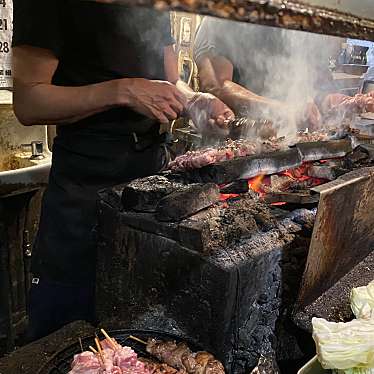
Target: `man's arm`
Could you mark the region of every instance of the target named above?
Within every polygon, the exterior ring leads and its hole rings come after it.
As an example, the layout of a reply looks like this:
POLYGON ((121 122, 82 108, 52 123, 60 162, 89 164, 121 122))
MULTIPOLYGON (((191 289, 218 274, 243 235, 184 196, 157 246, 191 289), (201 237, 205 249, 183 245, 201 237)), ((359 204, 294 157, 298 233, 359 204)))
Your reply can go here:
POLYGON ((196 61, 198 66, 201 86, 204 91, 212 93, 224 102, 237 114, 243 111, 254 110, 268 106, 276 108, 281 105, 279 102, 257 95, 251 91, 233 82, 233 65, 228 59, 222 56, 203 55, 196 61))
POLYGON ((78 120, 112 108, 126 106, 148 117, 164 123, 174 119, 184 110, 185 98, 171 83, 160 81, 151 81, 140 78, 111 80, 106 82, 78 87, 67 87, 52 85, 52 78, 58 66, 58 60, 51 51, 44 49, 27 46, 20 46, 13 49, 14 83, 14 110, 21 123, 25 125, 46 124, 66 124, 73 123, 78 120))
POLYGON ((280 117, 287 118, 291 116, 300 117, 309 123, 311 128, 315 129, 320 126, 321 116, 317 106, 313 103, 308 103, 304 109, 304 113, 294 113, 292 108, 288 107, 286 103, 278 101, 265 97, 257 95, 249 90, 233 82, 233 66, 229 60, 221 56, 213 56, 206 54, 198 59, 197 64, 199 71, 201 85, 203 89, 215 95, 231 108, 236 115, 247 114, 249 112, 262 115, 265 113, 275 118, 280 117))

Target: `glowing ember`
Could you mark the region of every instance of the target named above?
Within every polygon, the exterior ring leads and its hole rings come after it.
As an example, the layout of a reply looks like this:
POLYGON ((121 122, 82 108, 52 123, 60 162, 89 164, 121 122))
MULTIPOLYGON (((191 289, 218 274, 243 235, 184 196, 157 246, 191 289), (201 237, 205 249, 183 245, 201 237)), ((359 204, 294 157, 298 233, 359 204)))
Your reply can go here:
MULTIPOLYGON (((299 167, 292 169, 286 170, 277 174, 279 177, 283 177, 285 179, 280 185, 272 180, 272 176, 261 175, 248 179, 248 187, 253 191, 257 193, 260 198, 264 198, 266 194, 274 190, 284 191, 293 190, 306 189, 325 183, 326 180, 308 176, 308 170, 312 163, 307 162, 299 167)), ((220 201, 225 201, 229 199, 239 197, 239 194, 221 194, 220 201)), ((271 205, 278 206, 286 205, 288 202, 273 202, 271 205)))
POLYGON ((220 201, 225 201, 231 198, 234 198, 239 197, 239 194, 222 194, 221 192, 220 197, 220 201))
POLYGON ((293 179, 296 179, 302 181, 307 180, 310 178, 307 174, 308 169, 310 166, 310 164, 309 163, 305 163, 299 167, 292 169, 290 169, 280 173, 280 175, 284 175, 289 177, 293 179))

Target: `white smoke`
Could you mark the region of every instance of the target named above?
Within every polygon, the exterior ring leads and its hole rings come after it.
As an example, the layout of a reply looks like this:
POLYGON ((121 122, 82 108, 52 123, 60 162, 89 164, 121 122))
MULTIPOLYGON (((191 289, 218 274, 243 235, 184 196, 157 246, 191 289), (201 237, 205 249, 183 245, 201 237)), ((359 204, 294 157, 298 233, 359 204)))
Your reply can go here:
POLYGON ((307 104, 314 101, 317 97, 331 89, 327 84, 331 76, 328 69, 330 57, 336 57, 341 44, 341 39, 332 37, 291 30, 282 29, 218 19, 212 19, 214 26, 210 25, 208 38, 212 38, 217 45, 224 45, 225 54, 239 72, 240 78, 240 83, 255 93, 281 101, 287 104, 285 113, 276 113, 268 109, 261 109, 255 113, 251 112, 247 114, 269 119, 281 124, 280 135, 289 136, 296 133, 296 123, 302 121, 307 104), (261 92, 255 92, 259 87, 261 92), (261 76, 257 81, 256 75, 261 76))

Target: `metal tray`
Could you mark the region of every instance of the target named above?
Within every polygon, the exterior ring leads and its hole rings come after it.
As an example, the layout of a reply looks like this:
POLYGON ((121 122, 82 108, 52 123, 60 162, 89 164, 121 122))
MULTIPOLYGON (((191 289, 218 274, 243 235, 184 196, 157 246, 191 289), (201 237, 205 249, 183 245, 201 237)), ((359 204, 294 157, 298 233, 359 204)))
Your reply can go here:
MULTIPOLYGON (((147 340, 149 338, 154 338, 162 340, 174 340, 177 342, 186 342, 192 351, 201 351, 202 349, 193 342, 179 336, 158 331, 146 330, 116 330, 107 332, 111 337, 115 338, 118 343, 131 347, 139 356, 148 358, 152 357, 146 352, 144 345, 128 338, 131 334, 143 340, 147 340)), ((77 342, 58 352, 39 370, 37 374, 67 374, 71 369, 71 363, 75 354, 81 353, 81 348, 79 342, 77 342)), ((88 350, 89 345, 94 345, 94 336, 82 338, 82 345, 84 350, 88 350)))

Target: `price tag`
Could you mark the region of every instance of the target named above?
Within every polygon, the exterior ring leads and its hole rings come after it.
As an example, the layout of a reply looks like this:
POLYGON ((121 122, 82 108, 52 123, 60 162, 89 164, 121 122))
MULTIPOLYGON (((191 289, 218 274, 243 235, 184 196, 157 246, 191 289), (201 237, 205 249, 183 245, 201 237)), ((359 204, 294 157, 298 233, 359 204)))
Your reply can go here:
POLYGON ((0 0, 0 88, 12 88, 13 84, 12 77, 12 56, 11 45, 12 41, 13 21, 13 0, 0 0))

